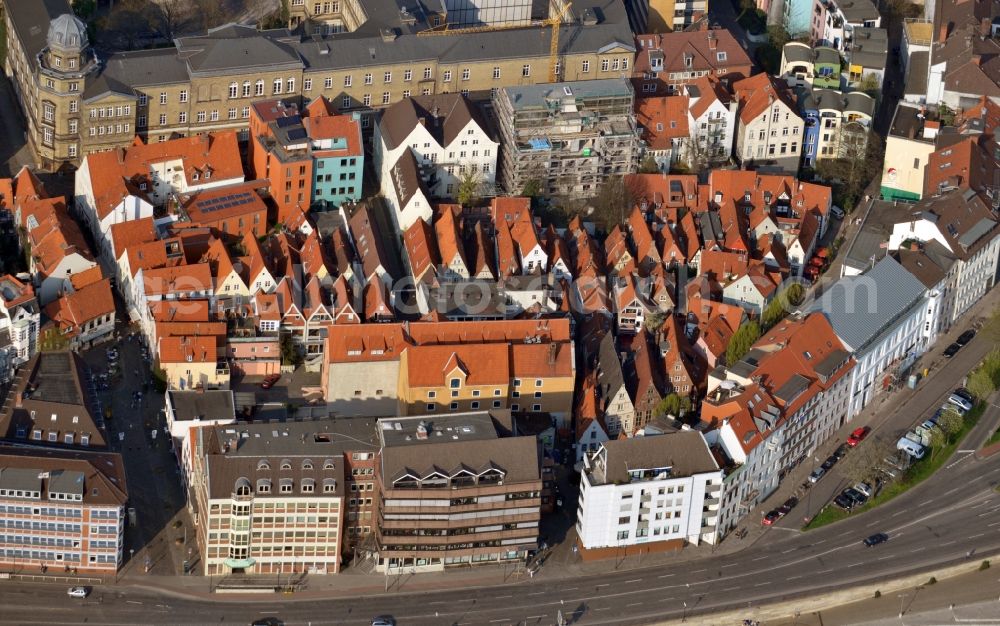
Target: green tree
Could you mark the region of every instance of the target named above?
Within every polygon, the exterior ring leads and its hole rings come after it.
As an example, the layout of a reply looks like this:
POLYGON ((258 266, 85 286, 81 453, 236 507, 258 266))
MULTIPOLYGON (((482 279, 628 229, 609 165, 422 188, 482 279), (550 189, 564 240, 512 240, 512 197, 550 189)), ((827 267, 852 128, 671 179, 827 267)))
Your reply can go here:
POLYGON ((951 443, 953 436, 959 432, 963 426, 963 418, 955 409, 948 409, 937 417, 938 427, 946 438, 947 442, 951 443))
POLYGON ((931 459, 933 460, 937 454, 947 443, 945 434, 940 428, 936 428, 929 431, 930 439, 929 444, 931 448, 931 459))
POLYGON ((726 364, 732 365, 742 359, 761 335, 761 328, 757 321, 751 321, 743 325, 733 334, 726 351, 726 364))
POLYGON ((662 326, 666 319, 668 314, 666 312, 658 311, 653 311, 646 316, 643 323, 644 328, 648 331, 654 332, 662 326))
POLYGON ((280 345, 282 365, 292 365, 296 367, 300 366, 304 360, 300 350, 294 343, 289 335, 282 335, 280 339, 280 345))
POLYGON ((988 372, 985 368, 978 368, 969 375, 966 385, 966 388, 976 397, 982 399, 989 397, 995 390, 995 385, 988 372))
POLYGON ((529 197, 533 198, 541 195, 541 182, 537 179, 529 179, 525 184, 522 190, 521 195, 525 197, 529 197))
POLYGON ((482 186, 482 178, 478 172, 467 170, 461 177, 459 184, 457 195, 457 199, 460 204, 465 207, 475 205, 479 199, 482 186))
POLYGON ((647 154, 643 159, 639 167, 639 173, 652 174, 659 173, 659 167, 657 164, 655 159, 652 154, 647 154))
POLYGON ((690 399, 686 396, 682 396, 676 393, 670 393, 662 399, 656 408, 656 412, 660 416, 670 415, 676 417, 691 410, 692 405, 690 399))
POLYGON ((761 326, 766 331, 783 319, 788 313, 792 312, 797 305, 801 303, 804 295, 804 288, 800 283, 794 282, 783 289, 764 310, 761 316, 761 326))
POLYGON ((863 92, 870 96, 877 101, 880 96, 882 87, 880 86, 878 76, 872 72, 868 74, 864 75, 858 86, 858 90, 863 92))

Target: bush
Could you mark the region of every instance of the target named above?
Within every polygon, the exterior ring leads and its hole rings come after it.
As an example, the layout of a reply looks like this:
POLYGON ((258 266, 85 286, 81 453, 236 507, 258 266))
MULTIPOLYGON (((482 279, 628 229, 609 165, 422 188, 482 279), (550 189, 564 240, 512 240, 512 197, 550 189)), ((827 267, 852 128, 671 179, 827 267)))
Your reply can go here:
POLYGON ((882 595, 880 591, 881 590, 876 590, 874 594, 874 598, 880 598, 882 595))
POLYGON ((936 578, 932 576, 932 578, 931 576, 926 584, 929 585, 933 585, 937 583, 937 582, 936 578))
POLYGON ((990 561, 988 560, 983 560, 979 568, 980 571, 986 570, 990 568, 990 561))

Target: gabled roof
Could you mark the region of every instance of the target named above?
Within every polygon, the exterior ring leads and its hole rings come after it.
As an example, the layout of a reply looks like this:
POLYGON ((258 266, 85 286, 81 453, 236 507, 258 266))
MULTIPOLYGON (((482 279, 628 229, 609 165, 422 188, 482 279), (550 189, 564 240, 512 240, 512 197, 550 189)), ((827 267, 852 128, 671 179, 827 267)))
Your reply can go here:
POLYGON ((745 124, 749 123, 769 109, 775 100, 779 100, 790 110, 792 115, 798 115, 796 109, 795 98, 783 80, 763 72, 733 83, 733 90, 740 106, 740 119, 745 124))
POLYGON ((456 211, 461 210, 460 206, 448 204, 439 205, 434 226, 441 263, 449 267, 457 255, 460 259, 462 264, 468 271, 469 265, 467 261, 456 211))
POLYGON ((218 336, 168 336, 159 338, 158 355, 159 361, 166 364, 181 363, 216 363, 218 359, 218 336))
POLYGON ((109 279, 103 279, 85 286, 73 292, 62 296, 45 307, 45 312, 57 325, 64 335, 77 335, 83 325, 106 315, 115 315, 115 305, 109 279))
POLYGON ((489 129, 484 117, 478 106, 460 93, 445 93, 428 96, 413 96, 400 100, 384 110, 378 127, 389 151, 405 143, 413 130, 419 125, 424 126, 437 143, 442 147, 446 147, 454 141, 462 130, 466 128, 470 121, 475 122, 484 132, 489 129))
POLYGON ((635 106, 636 112, 636 119, 643 129, 643 139, 650 150, 657 151, 669 150, 673 148, 675 140, 683 140, 689 138, 688 115, 689 97, 682 95, 641 98, 636 100, 635 106))
POLYGON ((689 113, 694 120, 698 120, 716 101, 727 107, 733 99, 733 95, 729 88, 714 75, 706 75, 696 79, 685 87, 690 98, 689 113))
POLYGON ((436 268, 441 262, 437 247, 437 240, 431 226, 422 219, 417 219, 403 234, 403 242, 405 251, 410 264, 410 270, 415 282, 422 282, 428 273, 433 277, 436 273, 436 268))
POLYGON ((135 220, 130 220, 113 224, 110 230, 111 238, 114 243, 114 258, 119 259, 131 248, 139 244, 150 242, 156 239, 155 225, 152 216, 135 220))

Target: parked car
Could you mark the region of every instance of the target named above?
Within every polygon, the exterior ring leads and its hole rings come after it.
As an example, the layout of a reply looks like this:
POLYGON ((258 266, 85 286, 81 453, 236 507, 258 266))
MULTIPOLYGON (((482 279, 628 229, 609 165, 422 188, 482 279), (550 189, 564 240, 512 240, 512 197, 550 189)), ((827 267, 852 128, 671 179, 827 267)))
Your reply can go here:
POLYGON ((969 329, 962 333, 957 339, 955 343, 962 347, 966 345, 975 337, 976 331, 972 329, 969 329))
POLYGON ((813 483, 817 483, 826 473, 826 468, 822 467, 815 468, 809 476, 808 478, 809 482, 813 483))
POLYGON ((962 346, 957 343, 952 343, 947 347, 943 353, 945 357, 950 358, 954 356, 962 347, 962 346))
POLYGON ((837 463, 838 459, 835 455, 832 455, 823 462, 822 467, 823 469, 828 471, 830 469, 837 463))
POLYGON ((787 508, 789 511, 795 507, 799 502, 799 498, 792 496, 787 499, 783 504, 781 508, 787 508))
POLYGON ((82 586, 77 586, 69 588, 68 593, 69 597, 83 599, 87 597, 89 593, 89 588, 82 586))
POLYGON ((835 451, 832 456, 839 460, 843 458, 847 454, 849 450, 849 446, 846 444, 841 444, 835 451))
POLYGON ((782 514, 777 510, 773 510, 766 513, 762 519, 762 525, 768 526, 772 525, 782 517, 782 514))
POLYGON ((954 393, 952 393, 948 398, 948 402, 953 405, 960 408, 966 412, 973 410, 973 403, 969 400, 965 398, 954 393))
POLYGON ((878 545, 886 542, 889 540, 889 536, 885 533, 879 532, 881 533, 876 533, 864 539, 863 542, 866 547, 870 547, 878 545))
POLYGON ((927 431, 918 432, 915 430, 910 430, 905 433, 904 438, 926 447, 930 445, 930 438, 929 434, 925 434, 927 431))
POLYGON ((963 416, 968 412, 963 407, 957 405, 950 402, 946 402, 946 403, 942 405, 940 412, 936 412, 936 416, 944 412, 949 411, 953 411, 963 416))
POLYGON ((396 622, 394 618, 390 616, 378 616, 373 618, 371 622, 371 626, 396 626, 396 622))
POLYGON ((280 380, 281 374, 273 374, 268 376, 261 382, 260 387, 263 389, 269 389, 280 380))
POLYGON ((871 497, 873 492, 870 484, 864 482, 860 482, 855 484, 853 488, 854 489, 867 497, 871 497))
POLYGON ((929 419, 923 422, 919 427, 926 431, 932 431, 938 428, 938 424, 929 419))
POLYGON ((926 450, 922 444, 912 440, 904 435, 897 443, 897 449, 905 452, 913 458, 918 459, 923 458, 926 450))
POLYGON ((855 506, 860 506, 867 502, 868 496, 853 488, 854 487, 849 487, 842 492, 843 495, 849 498, 853 501, 855 506))
POLYGON ((838 219, 842 219, 845 217, 845 213, 843 209, 833 204, 830 211, 832 215, 838 219))
POLYGON ((970 402, 975 402, 975 396, 969 391, 963 387, 959 387, 954 390, 952 394, 963 398, 970 402))
POLYGON ((851 433, 847 439, 846 444, 851 447, 857 446, 860 442, 864 440, 870 432, 871 428, 867 426, 863 426, 856 429, 851 433))
POLYGON ((843 509, 848 510, 852 509, 855 505, 854 500, 842 493, 835 497, 833 501, 836 506, 843 509))

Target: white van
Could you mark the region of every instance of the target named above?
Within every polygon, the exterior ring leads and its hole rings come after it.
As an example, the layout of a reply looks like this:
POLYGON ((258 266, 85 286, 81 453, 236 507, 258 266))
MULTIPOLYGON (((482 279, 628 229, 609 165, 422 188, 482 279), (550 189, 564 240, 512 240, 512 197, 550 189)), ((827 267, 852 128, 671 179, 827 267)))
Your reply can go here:
POLYGON ((910 439, 910 438, 903 436, 897 443, 897 449, 905 452, 912 457, 916 459, 922 459, 925 453, 925 447, 919 443, 910 439))

